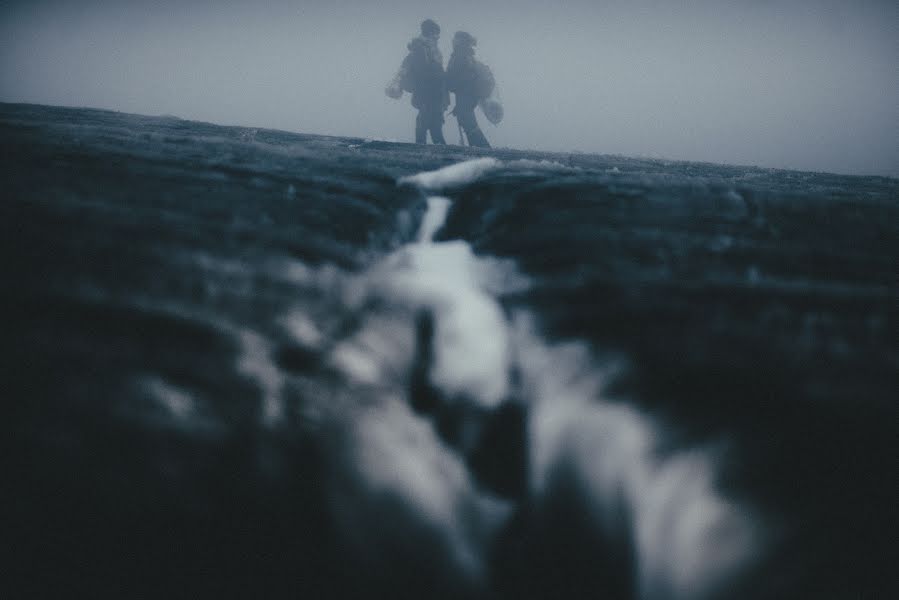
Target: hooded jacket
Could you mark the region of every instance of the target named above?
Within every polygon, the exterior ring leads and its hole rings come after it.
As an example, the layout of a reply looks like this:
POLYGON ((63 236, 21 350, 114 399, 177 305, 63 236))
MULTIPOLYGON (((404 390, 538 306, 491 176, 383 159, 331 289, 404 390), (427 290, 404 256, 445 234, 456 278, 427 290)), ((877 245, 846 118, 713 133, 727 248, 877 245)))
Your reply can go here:
POLYGON ((477 73, 475 69, 474 48, 467 46, 459 46, 453 49, 446 71, 446 82, 448 91, 455 93, 457 97, 462 96, 475 98, 477 94, 477 73))

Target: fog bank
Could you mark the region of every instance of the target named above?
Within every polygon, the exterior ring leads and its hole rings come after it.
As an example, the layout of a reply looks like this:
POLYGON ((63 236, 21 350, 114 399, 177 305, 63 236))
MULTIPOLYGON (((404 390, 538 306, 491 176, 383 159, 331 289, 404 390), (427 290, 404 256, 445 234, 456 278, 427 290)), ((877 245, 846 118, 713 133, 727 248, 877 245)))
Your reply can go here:
MULTIPOLYGON (((899 175, 899 59, 899 6, 895 2, 816 0, 739 2, 732 0, 549 3, 536 1, 374 2, 347 0, 319 3, 296 1, 122 0, 38 0, 31 2, 0 2, 0 97, 2 101, 97 107, 146 114, 168 114, 213 122, 305 132, 412 141, 414 113, 407 97, 394 101, 382 93, 424 17, 434 18, 443 29, 440 45, 448 59, 453 31, 463 28, 478 37, 478 56, 494 70, 507 115, 497 128, 479 118, 493 146, 548 150, 593 152, 865 174, 899 175)), ((455 119, 448 117, 445 132, 449 142, 458 141, 455 119)))

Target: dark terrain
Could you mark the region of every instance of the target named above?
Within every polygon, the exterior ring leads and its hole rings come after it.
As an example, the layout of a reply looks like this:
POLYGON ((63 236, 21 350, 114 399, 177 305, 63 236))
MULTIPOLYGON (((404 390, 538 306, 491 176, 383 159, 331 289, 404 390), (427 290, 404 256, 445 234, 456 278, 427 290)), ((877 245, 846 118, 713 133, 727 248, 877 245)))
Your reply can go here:
MULTIPOLYGON (((591 155, 436 147, 250 129, 95 110, 0 104, 0 248, 5 286, 1 296, 4 412, 0 595, 4 597, 511 598, 615 597, 887 598, 894 578, 899 311, 899 180, 591 155), (602 518, 590 515, 605 502, 590 482, 590 441, 562 443, 545 474, 534 465, 533 441, 543 422, 535 391, 560 369, 535 370, 523 342, 510 350, 509 391, 498 406, 446 391, 437 380, 434 306, 394 296, 377 265, 416 239, 430 190, 399 178, 487 155, 503 161, 476 178, 453 180, 436 190, 453 201, 436 242, 466 241, 478 258, 508 259, 529 285, 496 285, 493 293, 512 332, 526 314, 542 349, 575 343, 598 371, 617 365, 603 381, 603 411, 624 405, 650 420, 652 472, 685 456, 714 456, 714 491, 755 515, 757 540, 744 564, 701 589, 645 573, 638 502, 624 491, 602 518), (456 481, 452 518, 429 520, 425 501, 439 486, 406 493, 392 478, 409 453, 431 456, 435 481, 456 481), (342 348, 366 351, 385 378, 366 380, 342 348), (372 409, 400 440, 367 429, 372 409)), ((672 532, 688 521, 673 500, 662 519, 672 532)))

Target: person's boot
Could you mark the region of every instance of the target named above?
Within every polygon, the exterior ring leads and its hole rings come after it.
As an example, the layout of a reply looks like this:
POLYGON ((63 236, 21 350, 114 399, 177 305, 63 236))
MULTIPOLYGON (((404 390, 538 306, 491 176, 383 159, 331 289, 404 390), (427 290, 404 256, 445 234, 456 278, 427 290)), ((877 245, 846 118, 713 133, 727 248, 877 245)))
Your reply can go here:
POLYGON ((442 127, 435 127, 431 129, 431 138, 433 143, 437 145, 445 145, 446 143, 445 139, 443 134, 442 127))

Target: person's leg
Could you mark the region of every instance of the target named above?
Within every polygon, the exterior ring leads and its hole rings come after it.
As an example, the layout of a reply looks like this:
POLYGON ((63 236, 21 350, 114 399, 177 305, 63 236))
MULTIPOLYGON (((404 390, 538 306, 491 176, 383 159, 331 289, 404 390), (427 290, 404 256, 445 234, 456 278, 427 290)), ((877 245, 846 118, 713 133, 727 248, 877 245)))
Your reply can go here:
POLYGON ((427 125, 424 111, 419 111, 416 118, 415 133, 415 144, 427 144, 427 125))
POLYGON ((485 148, 491 148, 491 145, 482 131, 478 126, 477 128, 467 133, 467 137, 471 146, 485 148))
POLYGON ((443 120, 442 110, 438 109, 431 109, 429 116, 429 128, 432 142, 435 144, 445 145, 446 144, 442 129, 444 118, 443 120))
POLYGON ((431 137, 434 144, 445 145, 446 143, 443 133, 442 128, 442 123, 436 122, 431 130, 431 137))
POLYGON ((460 124, 465 132, 466 137, 470 146, 479 147, 490 148, 490 145, 482 131, 479 128, 473 108, 458 112, 458 119, 460 124))

